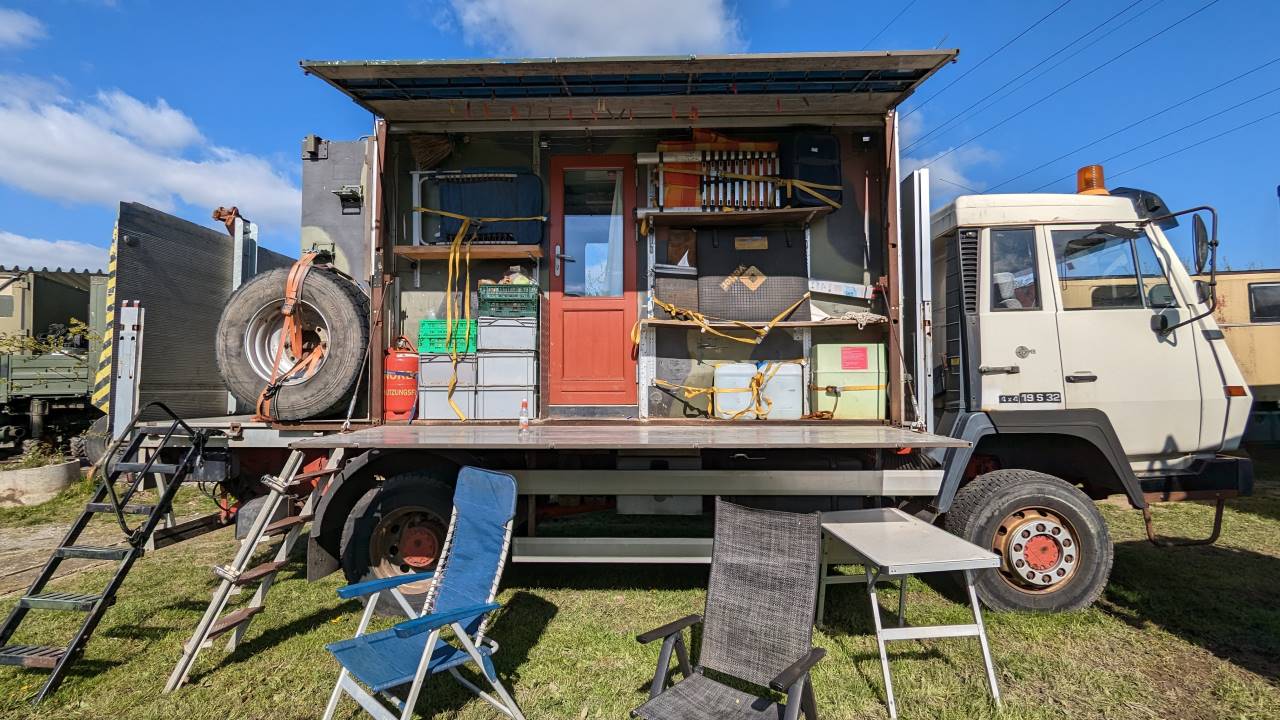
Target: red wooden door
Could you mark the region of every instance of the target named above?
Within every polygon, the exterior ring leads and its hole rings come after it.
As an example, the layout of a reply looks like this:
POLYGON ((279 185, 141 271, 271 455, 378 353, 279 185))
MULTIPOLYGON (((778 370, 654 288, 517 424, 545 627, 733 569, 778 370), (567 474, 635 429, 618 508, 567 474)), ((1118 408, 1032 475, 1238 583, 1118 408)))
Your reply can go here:
POLYGON ((551 405, 630 405, 636 403, 636 363, 629 335, 637 316, 635 223, 634 216, 636 187, 634 157, 626 155, 553 156, 550 167, 551 223, 551 283, 549 295, 550 351, 549 398, 551 405))

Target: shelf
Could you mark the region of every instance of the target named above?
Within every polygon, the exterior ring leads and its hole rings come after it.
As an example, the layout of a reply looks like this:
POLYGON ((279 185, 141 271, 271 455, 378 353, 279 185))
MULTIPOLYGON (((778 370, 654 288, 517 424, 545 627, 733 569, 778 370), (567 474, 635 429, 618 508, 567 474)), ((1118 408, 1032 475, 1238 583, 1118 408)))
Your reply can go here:
MULTIPOLYGON (((537 259, 544 257, 541 245, 470 245, 469 253, 472 260, 514 260, 537 259)), ((436 245, 397 245, 392 249, 395 255, 413 260, 447 260, 450 253, 450 245, 446 244, 436 245)))
MULTIPOLYGON (((888 320, 861 323, 855 319, 833 319, 823 320, 799 321, 781 321, 775 324, 774 328, 826 327, 868 325, 882 324, 888 320)), ((691 321, 656 318, 643 318, 642 323, 648 325, 674 327, 683 327, 696 328, 701 326, 691 321)), ((716 329, 742 329, 739 324, 728 322, 707 322, 709 326, 716 329)), ((765 322, 749 322, 744 324, 754 328, 763 328, 769 324, 765 322)))
POLYGON ((681 210, 665 211, 642 209, 636 211, 637 219, 648 219, 654 226, 673 226, 690 227, 713 226, 730 226, 775 223, 795 223, 806 224, 833 211, 832 207, 824 205, 819 207, 797 208, 781 208, 741 211, 708 212, 692 210, 688 211, 681 210))

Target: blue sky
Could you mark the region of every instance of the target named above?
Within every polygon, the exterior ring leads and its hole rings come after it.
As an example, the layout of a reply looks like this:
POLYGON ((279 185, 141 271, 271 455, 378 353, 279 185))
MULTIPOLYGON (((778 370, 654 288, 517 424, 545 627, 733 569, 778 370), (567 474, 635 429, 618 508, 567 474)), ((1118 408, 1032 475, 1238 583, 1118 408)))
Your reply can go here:
POLYGON ((0 264, 86 265, 104 258, 118 200, 139 200, 205 224, 214 205, 236 204, 261 224, 268 246, 295 253, 298 228, 299 139, 311 132, 340 140, 368 133, 370 116, 321 81, 302 75, 297 60, 748 51, 755 52, 956 47, 962 54, 904 104, 904 143, 910 166, 931 163, 937 199, 968 191, 1074 191, 1073 169, 1108 157, 1109 184, 1155 189, 1173 208, 1210 203, 1222 212, 1223 255, 1232 268, 1280 266, 1280 61, 1230 83, 1231 78, 1279 58, 1280 3, 1263 0, 897 0, 822 3, 815 0, 653 0, 628 4, 581 0, 385 0, 377 3, 301 2, 190 3, 161 0, 0 0, 0 264), (1114 132, 1102 142, 1019 177, 1030 169, 1114 132), (1010 85, 1010 81, 1044 60, 1044 64, 1010 85))

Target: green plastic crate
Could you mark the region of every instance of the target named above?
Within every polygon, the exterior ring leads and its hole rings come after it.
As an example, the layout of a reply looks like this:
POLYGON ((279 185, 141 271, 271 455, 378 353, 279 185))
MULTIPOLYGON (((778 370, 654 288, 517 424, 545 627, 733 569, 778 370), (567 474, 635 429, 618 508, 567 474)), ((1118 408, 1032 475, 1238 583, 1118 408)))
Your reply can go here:
POLYGON ((478 285, 478 296, 480 301, 520 301, 537 304, 539 295, 539 287, 534 284, 517 285, 513 284, 502 285, 498 284, 478 285))
POLYGON ((532 301, 516 300, 488 300, 481 298, 479 305, 479 315, 485 317, 511 318, 528 317, 537 317, 538 311, 538 305, 536 299, 532 301))
POLYGON ((448 342, 448 328, 447 321, 443 319, 421 319, 419 325, 418 352, 425 354, 444 354, 453 351, 469 354, 476 351, 478 329, 476 320, 465 321, 461 319, 455 319, 452 348, 448 342))

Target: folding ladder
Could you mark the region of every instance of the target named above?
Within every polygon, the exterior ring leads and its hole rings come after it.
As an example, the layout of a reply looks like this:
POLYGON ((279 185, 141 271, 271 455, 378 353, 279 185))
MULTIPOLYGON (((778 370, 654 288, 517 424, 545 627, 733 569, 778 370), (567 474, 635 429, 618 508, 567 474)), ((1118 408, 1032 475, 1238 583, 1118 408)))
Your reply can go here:
POLYGON ((184 649, 165 686, 164 693, 172 692, 184 684, 201 650, 212 645, 214 639, 229 633, 227 652, 235 649, 253 618, 265 609, 265 600, 279 571, 285 566, 305 524, 311 520, 329 476, 341 470, 344 453, 343 449, 336 449, 329 455, 325 468, 303 473, 304 454, 296 450, 291 452, 279 477, 266 475, 260 480, 269 491, 234 559, 228 564, 213 567, 213 572, 221 579, 203 616, 184 649), (255 583, 257 587, 253 597, 239 609, 223 614, 232 595, 255 583), (282 534, 283 538, 270 560, 251 565, 259 546, 282 534), (292 513, 294 492, 308 482, 315 483, 298 513, 292 513), (282 506, 291 511, 284 518, 272 521, 282 506))
POLYGON ((161 523, 171 516, 172 500, 184 480, 200 463, 209 431, 193 429, 162 403, 152 402, 136 414, 99 464, 104 476, 83 511, 50 556, 47 563, 0 628, 0 664, 52 671, 32 701, 38 703, 58 688, 70 664, 80 656, 136 560, 143 555, 161 523), (70 641, 64 647, 10 643, 30 611, 84 612, 86 616, 70 641), (116 560, 117 568, 102 592, 95 594, 45 591, 47 586, 64 559, 116 560), (77 545, 77 541, 95 517, 107 516, 117 522, 125 543, 103 547, 77 545), (148 476, 157 476, 159 499, 154 505, 130 504, 148 476), (170 421, 167 428, 138 427, 139 416, 153 408, 163 411, 170 421), (117 491, 116 484, 124 475, 131 479, 122 493, 117 491), (128 516, 145 518, 136 526, 130 528, 128 516), (142 447, 149 437, 160 438, 152 447, 142 447), (177 463, 160 461, 178 454, 177 463), (150 457, 141 460, 143 451, 150 457))

